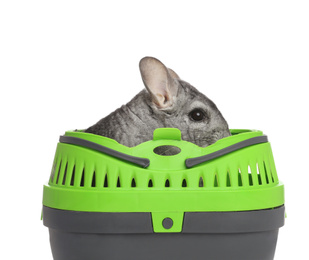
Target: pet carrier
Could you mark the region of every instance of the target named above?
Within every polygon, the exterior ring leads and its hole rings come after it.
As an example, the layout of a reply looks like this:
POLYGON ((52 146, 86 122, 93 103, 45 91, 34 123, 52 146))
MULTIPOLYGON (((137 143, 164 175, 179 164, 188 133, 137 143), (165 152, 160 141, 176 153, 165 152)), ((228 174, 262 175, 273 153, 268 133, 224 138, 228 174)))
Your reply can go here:
POLYGON ((232 136, 220 140, 204 149, 192 143, 181 140, 181 132, 177 129, 163 128, 154 130, 153 139, 131 148, 124 146, 109 138, 79 131, 69 131, 59 138, 49 183, 44 186, 43 201, 43 224, 49 228, 51 248, 55 260, 181 260, 187 259, 202 260, 272 260, 274 256, 279 228, 284 225, 284 188, 277 175, 270 144, 261 131, 249 130, 231 130, 232 136), (161 155, 159 150, 172 151, 161 155))

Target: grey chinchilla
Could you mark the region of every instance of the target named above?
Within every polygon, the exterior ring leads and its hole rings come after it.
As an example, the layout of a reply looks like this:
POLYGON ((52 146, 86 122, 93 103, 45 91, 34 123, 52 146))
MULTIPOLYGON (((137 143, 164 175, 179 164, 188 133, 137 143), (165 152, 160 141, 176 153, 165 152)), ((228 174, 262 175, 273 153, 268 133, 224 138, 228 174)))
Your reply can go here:
POLYGON ((162 62, 155 58, 151 57, 144 57, 139 64, 142 79, 146 88, 140 92, 128 103, 119 108, 92 126, 85 130, 85 132, 104 136, 115 140, 124 145, 131 147, 152 139, 153 131, 157 128, 177 128, 181 130, 183 140, 191 142, 201 147, 205 147, 214 143, 220 139, 231 135, 227 123, 214 103, 208 98, 188 83, 180 79, 178 75, 172 70, 166 67, 162 62))

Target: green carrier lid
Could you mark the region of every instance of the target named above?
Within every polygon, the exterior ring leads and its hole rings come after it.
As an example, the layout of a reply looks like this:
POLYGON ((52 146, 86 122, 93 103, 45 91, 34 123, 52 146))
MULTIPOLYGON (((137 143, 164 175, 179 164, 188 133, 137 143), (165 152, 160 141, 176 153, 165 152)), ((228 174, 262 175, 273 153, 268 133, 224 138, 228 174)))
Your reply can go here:
POLYGON ((49 183, 44 186, 43 205, 54 209, 90 212, 152 212, 154 226, 160 231, 162 219, 172 216, 175 224, 170 232, 177 232, 181 231, 182 220, 177 223, 177 219, 182 219, 184 212, 244 211, 274 208, 284 204, 284 191, 283 184, 279 182, 270 145, 266 137, 261 131, 253 130, 231 130, 232 136, 221 139, 208 147, 202 148, 192 143, 181 140, 181 133, 178 129, 163 128, 154 130, 153 140, 145 142, 134 147, 127 147, 109 138, 79 131, 68 131, 61 137, 57 147, 49 183), (167 155, 156 154, 161 146, 171 148, 172 153, 167 155))

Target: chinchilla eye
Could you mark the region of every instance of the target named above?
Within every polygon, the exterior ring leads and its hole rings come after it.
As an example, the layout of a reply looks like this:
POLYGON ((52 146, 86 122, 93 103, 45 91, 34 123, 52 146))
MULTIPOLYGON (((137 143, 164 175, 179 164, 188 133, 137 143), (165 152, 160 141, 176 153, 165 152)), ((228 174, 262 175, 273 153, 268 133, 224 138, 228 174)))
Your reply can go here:
POLYGON ((195 109, 191 111, 189 115, 192 120, 196 121, 200 121, 204 119, 205 118, 205 114, 204 111, 203 111, 200 109, 195 109))

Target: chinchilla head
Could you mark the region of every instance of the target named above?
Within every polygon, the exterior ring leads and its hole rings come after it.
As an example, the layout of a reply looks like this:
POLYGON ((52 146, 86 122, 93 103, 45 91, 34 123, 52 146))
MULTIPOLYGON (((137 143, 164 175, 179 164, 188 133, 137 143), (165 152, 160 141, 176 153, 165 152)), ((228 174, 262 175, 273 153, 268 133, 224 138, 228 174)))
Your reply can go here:
POLYGON ((171 128, 178 128, 182 134, 182 139, 196 144, 204 148, 220 139, 229 136, 230 132, 227 123, 214 103, 208 98, 188 83, 180 79, 178 75, 157 59, 152 57, 146 57, 141 60, 139 65, 142 79, 146 88, 138 94, 128 103, 101 120, 96 124, 86 130, 88 132, 105 136, 114 139, 120 143, 129 146, 134 146, 145 141, 151 140, 153 132, 156 128, 166 127, 171 128))

